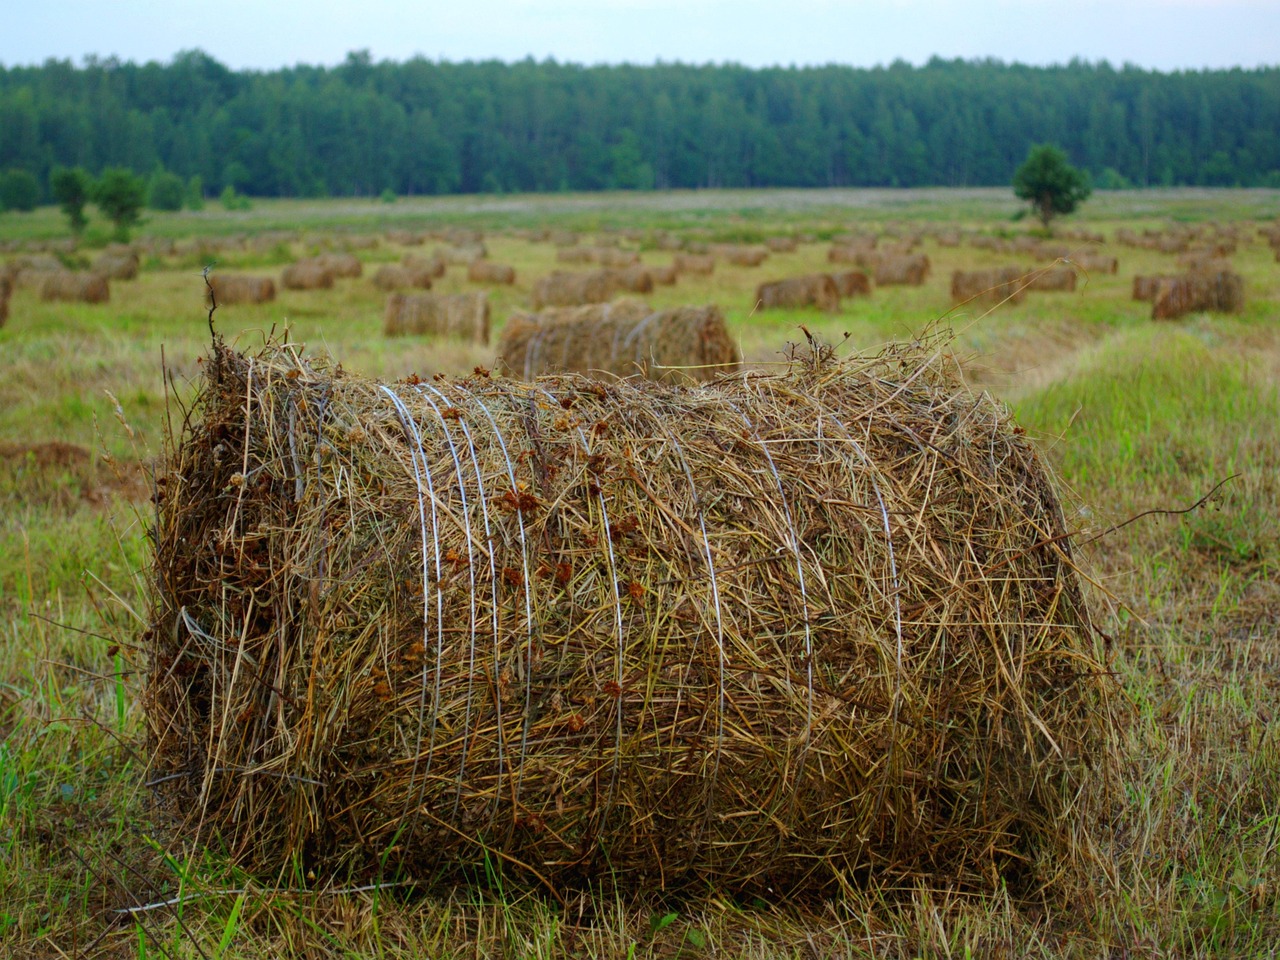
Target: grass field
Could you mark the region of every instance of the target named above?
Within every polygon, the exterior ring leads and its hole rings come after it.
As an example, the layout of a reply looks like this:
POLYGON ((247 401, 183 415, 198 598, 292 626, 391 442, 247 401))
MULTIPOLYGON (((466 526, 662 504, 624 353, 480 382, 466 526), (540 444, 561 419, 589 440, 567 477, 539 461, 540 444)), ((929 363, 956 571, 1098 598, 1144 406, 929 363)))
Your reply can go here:
MULTIPOLYGON (((1153 324, 1149 305, 1129 298, 1133 275, 1172 272, 1173 256, 1105 243, 1120 271, 1082 275, 1076 293, 1044 293, 993 311, 949 304, 950 272, 1033 260, 925 240, 934 271, 923 287, 888 287, 846 302, 842 314, 755 310, 752 290, 761 280, 826 269, 827 240, 839 231, 958 227, 1012 235, 1028 231, 1008 190, 719 192, 634 195, 257 202, 252 210, 155 215, 140 234, 176 238, 297 231, 266 250, 223 250, 214 269, 272 276, 297 255, 399 227, 484 229, 491 260, 516 266, 517 284, 489 292, 496 326, 527 299, 534 279, 555 267, 555 248, 513 234, 532 228, 673 230, 711 241, 756 241, 783 232, 812 238, 752 269, 719 263, 710 278, 686 277, 646 298, 656 306, 717 302, 750 363, 767 369, 808 329, 852 354, 942 328, 970 386, 1003 398, 1042 447, 1067 499, 1125 700, 1120 738, 1123 795, 1099 839, 1114 876, 1096 902, 1072 907, 1012 901, 1003 889, 968 895, 924 881, 910 890, 871 885, 825 903, 741 902, 720 891, 672 902, 651 891, 606 891, 562 908, 536 892, 491 884, 426 890, 273 889, 240 874, 214 851, 185 845, 146 788, 140 696, 149 555, 146 464, 162 450, 166 377, 188 397, 209 344, 200 256, 145 259, 138 280, 113 283, 108 305, 43 303, 30 287, 16 290, 0 343, 0 954, 16 957, 891 957, 1271 956, 1280 940, 1280 264, 1255 227, 1280 217, 1280 191, 1166 191, 1099 193, 1065 226, 1099 232, 1214 222, 1249 226, 1233 260, 1247 287, 1244 312, 1153 324), (1186 513, 1182 511, 1229 477, 1208 502, 1186 513)), ((282 291, 272 304, 219 308, 217 330, 247 348, 275 328, 369 377, 463 373, 494 361, 490 347, 381 335, 382 294, 367 279, 373 267, 405 252, 385 240, 360 252, 367 274, 325 291, 282 291)), ((64 236, 56 210, 0 216, 0 242, 35 243, 64 236)), ((452 266, 437 290, 467 290, 465 270, 452 266)), ((640 244, 644 263, 667 264, 672 254, 640 244)))

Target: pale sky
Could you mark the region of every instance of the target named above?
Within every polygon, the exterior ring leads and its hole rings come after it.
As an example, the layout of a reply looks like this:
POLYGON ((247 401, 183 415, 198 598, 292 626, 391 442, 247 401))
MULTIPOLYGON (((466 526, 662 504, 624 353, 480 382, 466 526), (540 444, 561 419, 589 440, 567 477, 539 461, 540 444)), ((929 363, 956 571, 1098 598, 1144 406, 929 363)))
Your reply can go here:
POLYGON ((374 60, 404 61, 418 54, 432 60, 522 59, 527 56, 577 63, 734 62, 749 66, 837 64, 872 66, 900 59, 919 65, 931 57, 992 58, 1037 65, 1065 63, 1073 58, 1169 70, 1280 65, 1280 0, 749 0, 409 0, 209 0, 0 0, 0 66, 39 64, 50 57, 81 63, 86 55, 167 63, 177 51, 199 48, 233 69, 269 70, 297 64, 336 65, 352 50, 368 49, 374 60))

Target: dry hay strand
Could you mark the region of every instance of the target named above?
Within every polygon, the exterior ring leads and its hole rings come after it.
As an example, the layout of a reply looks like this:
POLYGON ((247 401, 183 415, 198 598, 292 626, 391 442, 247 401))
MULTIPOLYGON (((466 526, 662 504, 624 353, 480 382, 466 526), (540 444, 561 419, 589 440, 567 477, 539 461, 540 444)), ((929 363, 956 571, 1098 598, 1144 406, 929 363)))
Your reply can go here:
MULTIPOLYGON (((354 254, 346 253, 324 253, 314 258, 314 262, 331 274, 335 278, 360 278, 363 273, 363 264, 354 254)), ((352 244, 353 240, 348 240, 348 244, 352 244)))
POLYGON ((827 312, 840 312, 840 296, 834 280, 829 274, 815 274, 762 283, 755 290, 755 304, 761 309, 816 307, 827 312))
POLYGON ((696 387, 565 377, 524 383, 486 376, 379 384, 301 358, 286 345, 249 358, 219 347, 159 477, 145 707, 153 782, 187 818, 186 840, 213 843, 255 874, 312 873, 320 880, 477 874, 501 860, 506 876, 560 886, 609 878, 626 890, 698 886, 825 893, 862 878, 986 889, 1005 880, 1016 896, 1062 888, 1070 905, 1088 882, 1093 821, 1109 802, 1111 682, 1099 657, 1055 490, 1034 448, 999 404, 963 391, 937 353, 896 352, 842 363, 808 357, 783 375, 725 378, 696 387))
POLYGON ((218 305, 228 305, 244 303, 257 304, 273 301, 277 295, 274 281, 269 278, 232 274, 222 274, 210 273, 208 280, 218 305))
POLYGON ((413 294, 392 293, 387 298, 384 315, 384 333, 388 336, 415 335, 432 335, 453 337, 488 344, 490 334, 490 306, 485 291, 450 294, 421 293, 413 294))
POLYGON ((108 302, 110 297, 109 282, 106 277, 98 273, 63 270, 45 275, 40 294, 42 301, 53 301, 82 302, 95 304, 108 302))
POLYGON ((333 287, 335 280, 334 275, 313 259, 299 261, 286 266, 281 272, 281 284, 285 289, 298 290, 329 289, 333 287))
POLYGON ((607 373, 667 380, 705 380, 739 369, 741 354, 729 333, 722 313, 716 306, 689 306, 655 311, 641 301, 626 298, 606 304, 550 309, 536 314, 516 313, 507 322, 497 348, 498 357, 512 373, 527 380, 549 373, 574 372, 586 374, 607 373))
POLYGON ((373 285, 379 289, 389 291, 408 288, 414 288, 428 290, 432 287, 432 275, 429 269, 399 265, 385 265, 377 269, 372 278, 373 285))
POLYGON ((446 263, 439 256, 424 257, 407 252, 401 259, 401 265, 412 270, 426 273, 429 278, 434 279, 444 276, 447 269, 446 263))
POLYGON ((873 267, 875 286, 901 285, 914 286, 922 285, 931 270, 931 262, 926 254, 918 253, 901 255, 882 255, 873 267))
POLYGON ((866 296, 870 295, 872 291, 870 279, 866 273, 860 270, 847 270, 831 274, 840 297, 866 296))
POLYGON ((673 258, 673 266, 677 273, 684 273, 707 276, 713 273, 715 265, 715 257, 709 254, 687 253, 677 253, 673 258))
POLYGON ((1176 279, 1176 275, 1136 275, 1133 280, 1132 291, 1132 299, 1136 301, 1154 301, 1159 295, 1172 281, 1176 279))
POLYGON ((1153 304, 1152 320, 1175 319, 1188 313, 1200 311, 1235 313, 1243 310, 1244 302, 1243 279, 1238 275, 1227 270, 1212 274, 1191 274, 1175 277, 1160 288, 1153 304))
POLYGON ((1039 270, 1028 275, 1026 279, 1027 285, 1027 290, 1038 292, 1075 292, 1077 284, 1077 275, 1074 269, 1065 266, 1039 270))
POLYGON ((140 261, 137 253, 131 252, 105 253, 93 260, 92 271, 106 276, 110 280, 131 280, 137 278, 140 267, 140 261))
POLYGON ((797 251, 798 243, 796 238, 788 236, 773 236, 765 239, 765 245, 768 251, 775 253, 790 253, 797 251))
POLYGON ((515 283, 516 272, 513 266, 495 263, 485 260, 475 260, 468 265, 468 281, 473 282, 510 285, 515 283))
POLYGON ((1026 272, 1019 267, 1005 267, 985 270, 967 271, 956 270, 952 274, 950 292, 953 304, 972 302, 991 304, 1020 303, 1025 299, 1027 283, 1026 272))

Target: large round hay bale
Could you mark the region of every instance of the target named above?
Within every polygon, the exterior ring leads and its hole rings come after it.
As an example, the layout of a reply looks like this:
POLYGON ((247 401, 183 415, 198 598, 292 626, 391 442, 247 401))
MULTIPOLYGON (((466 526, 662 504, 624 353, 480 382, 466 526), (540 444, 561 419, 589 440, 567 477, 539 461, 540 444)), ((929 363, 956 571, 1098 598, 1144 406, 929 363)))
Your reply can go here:
POLYGON ((1158 287, 1153 305, 1152 319, 1175 319, 1193 312, 1201 311, 1235 313, 1242 311, 1244 304, 1243 278, 1229 270, 1211 274, 1196 273, 1175 277, 1158 287))
POLYGON ((730 263, 736 266, 749 267, 756 267, 762 264, 768 256, 768 250, 760 247, 734 245, 723 252, 722 256, 730 263))
POLYGON ((931 269, 931 263, 927 255, 918 253, 880 255, 872 267, 876 286, 902 285, 917 286, 923 284, 931 269))
POLYGON ((574 372, 588 374, 609 373, 621 376, 641 375, 653 379, 704 380, 737 370, 742 360, 736 344, 730 336, 721 311, 716 306, 696 307, 691 306, 655 311, 641 301, 622 299, 611 303, 548 309, 538 313, 515 313, 508 321, 498 342, 497 355, 512 373, 527 380, 547 373, 574 372))
POLYGON ((1074 292, 1077 285, 1077 272, 1069 266, 1062 266, 1032 271, 1025 277, 1026 289, 1030 291, 1041 292, 1074 292))
MULTIPOLYGON (((336 278, 360 278, 363 273, 363 266, 361 261, 353 254, 345 252, 323 253, 313 259, 316 264, 336 278)), ((347 241, 349 245, 354 243, 354 238, 347 241)), ((373 243, 376 247, 376 239, 369 238, 373 243)))
POLYGON ((401 264, 412 270, 425 273, 430 279, 435 279, 445 275, 447 267, 443 259, 437 256, 424 257, 408 253, 402 257, 401 264))
POLYGON ((715 259, 713 255, 693 253, 677 253, 673 259, 673 266, 677 273, 684 273, 707 276, 713 273, 715 265, 715 259))
POLYGON ((304 260, 288 265, 282 270, 281 283, 284 288, 294 290, 331 289, 334 285, 334 275, 322 265, 314 260, 304 260))
POLYGON ((108 302, 110 294, 108 279, 99 273, 63 270, 45 275, 41 290, 41 300, 48 301, 82 302, 95 304, 108 302))
POLYGON ((324 883, 359 877, 478 874, 486 864, 557 887, 580 880, 643 889, 699 884, 739 890, 828 891, 864 877, 992 887, 1002 875, 1016 894, 1078 875, 1106 768, 1109 679, 1098 658, 1058 500, 1032 445, 992 399, 963 392, 937 359, 899 351, 845 365, 810 358, 783 375, 727 378, 697 387, 567 377, 528 383, 485 377, 377 384, 276 350, 249 359, 219 347, 160 473, 145 710, 154 782, 188 818, 189 837, 214 843, 256 874, 314 875, 324 883))
POLYGON ((92 271, 106 276, 110 280, 131 280, 137 278, 140 267, 140 261, 138 255, 134 252, 118 252, 104 253, 93 261, 92 271))
POLYGON ((953 272, 951 280, 951 297, 953 304, 976 302, 990 304, 1020 303, 1025 299, 1028 282, 1027 272, 1018 267, 1006 267, 985 270, 967 271, 958 270, 953 272))
POLYGON ((594 263, 598 260, 596 248, 574 245, 559 247, 556 252, 556 261, 560 263, 573 264, 583 264, 594 263))
POLYGON ((786 278, 761 284, 756 288, 754 304, 761 309, 771 309, 778 308, 791 309, 813 306, 827 312, 838 312, 840 308, 840 296, 834 280, 829 274, 816 274, 786 278))
POLYGON ((490 307, 486 293, 481 291, 452 294, 420 293, 414 294, 391 293, 387 298, 384 315, 384 333, 388 336, 413 335, 432 335, 454 337, 488 344, 490 332, 490 307))
POLYGON ((836 285, 837 291, 841 297, 866 296, 872 294, 870 279, 866 273, 860 270, 847 270, 832 274, 832 278, 836 285))
POLYGON ((273 280, 269 278, 232 274, 221 274, 211 273, 208 278, 216 301, 219 305, 228 305, 242 303, 257 304, 273 301, 277 295, 273 280))
POLYGON ((531 296, 534 310, 552 306, 577 306, 589 303, 605 303, 618 292, 617 278, 614 271, 597 271, 589 273, 576 273, 564 271, 555 271, 535 280, 531 296))

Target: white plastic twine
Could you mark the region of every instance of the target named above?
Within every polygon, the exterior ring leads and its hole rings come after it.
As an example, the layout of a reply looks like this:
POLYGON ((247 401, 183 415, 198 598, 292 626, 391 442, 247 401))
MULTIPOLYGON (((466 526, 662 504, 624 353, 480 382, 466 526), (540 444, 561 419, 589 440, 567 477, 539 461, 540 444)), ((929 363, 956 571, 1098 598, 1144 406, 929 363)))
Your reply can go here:
MULTIPOLYGON (((429 499, 431 504, 432 543, 436 573, 437 623, 436 668, 436 687, 432 707, 431 731, 425 770, 417 801, 412 805, 415 810, 419 805, 432 764, 438 715, 444 639, 443 594, 439 587, 442 574, 434 485, 421 434, 416 423, 398 395, 387 386, 381 384, 378 389, 389 397, 396 409, 407 437, 411 436, 417 447, 409 446, 413 466, 418 498, 423 564, 422 578, 423 590, 423 650, 425 655, 429 642, 430 596, 430 580, 427 562, 427 533, 425 499, 429 499), (422 494, 425 477, 427 497, 422 494)), ((427 669, 424 662, 421 687, 418 730, 409 784, 411 789, 417 772, 421 751, 423 716, 426 709, 426 685, 427 669)))
MULTIPOLYGON (((455 816, 461 800, 468 751, 474 689, 477 610, 473 541, 463 468, 446 418, 436 404, 426 393, 423 385, 417 385, 418 393, 437 415, 453 461, 459 489, 468 556, 470 624, 469 664, 465 713, 462 731, 461 757, 458 776, 458 786, 451 817, 455 816)), ((439 392, 433 390, 448 407, 448 402, 439 392)), ((483 502, 483 484, 480 485, 480 497, 483 502)), ((471 450, 473 464, 475 463, 474 446, 471 450)), ((490 552, 491 568, 493 562, 491 549, 490 552)))
MULTIPOLYGON (((525 722, 523 726, 513 803, 518 807, 524 767, 530 718, 530 702, 532 687, 532 670, 534 623, 529 586, 531 582, 528 561, 527 541, 522 512, 517 509, 516 514, 521 550, 526 622, 526 636, 528 651, 528 666, 526 670, 525 722)), ((518 490, 515 471, 502 432, 487 405, 460 383, 455 387, 477 406, 493 429, 503 455, 511 491, 518 490)), ((494 638, 495 668, 501 661, 500 635, 495 627, 494 638)), ((498 715, 498 729, 502 731, 500 696, 496 700, 498 715)), ((496 577, 494 583, 494 595, 495 625, 497 624, 496 577)), ((495 806, 500 792, 495 790, 495 806)))
MULTIPOLYGON (((802 605, 804 632, 804 652, 806 668, 807 696, 806 729, 800 759, 800 770, 804 767, 812 725, 814 689, 813 679, 812 642, 808 598, 798 535, 791 510, 779 472, 766 443, 760 436, 755 426, 742 410, 726 397, 724 402, 737 413, 745 423, 765 456, 776 483, 783 506, 791 541, 789 545, 795 558, 802 605)), ((799 779, 797 775, 796 784, 798 789, 799 779)))
MULTIPOLYGON (((619 591, 616 558, 613 548, 607 506, 602 489, 597 489, 597 500, 600 508, 603 525, 603 540, 606 544, 609 563, 610 582, 613 593, 617 636, 615 682, 620 690, 623 682, 623 649, 625 641, 625 632, 622 617, 622 603, 619 591)), ((622 701, 620 697, 615 700, 616 714, 615 746, 610 786, 601 820, 605 823, 612 808, 619 772, 623 722, 622 701)), ((578 435, 588 460, 591 455, 590 445, 581 426, 575 426, 575 431, 578 435)), ((535 384, 533 388, 558 406, 559 400, 535 384)))

